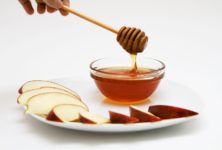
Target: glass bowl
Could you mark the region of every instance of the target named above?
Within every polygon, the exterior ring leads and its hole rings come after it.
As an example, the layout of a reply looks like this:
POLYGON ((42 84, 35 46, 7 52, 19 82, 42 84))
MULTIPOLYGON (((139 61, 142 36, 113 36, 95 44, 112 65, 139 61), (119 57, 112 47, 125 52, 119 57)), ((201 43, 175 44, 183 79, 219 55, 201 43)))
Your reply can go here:
POLYGON ((115 103, 124 104, 132 104, 141 103, 147 101, 148 99, 153 93, 157 88, 159 84, 161 79, 164 77, 165 67, 164 63, 158 60, 150 58, 137 58, 137 71, 133 71, 131 63, 132 63, 130 59, 118 58, 104 58, 93 61, 90 65, 90 74, 99 90, 106 98, 107 101, 115 103))

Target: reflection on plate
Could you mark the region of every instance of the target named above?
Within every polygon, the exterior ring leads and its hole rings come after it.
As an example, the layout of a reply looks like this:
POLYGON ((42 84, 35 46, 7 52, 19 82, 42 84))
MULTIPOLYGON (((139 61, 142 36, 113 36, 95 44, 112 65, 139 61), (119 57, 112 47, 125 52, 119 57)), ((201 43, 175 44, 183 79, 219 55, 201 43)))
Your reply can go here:
MULTIPOLYGON (((199 112, 201 111, 202 104, 200 98, 190 89, 181 85, 171 81, 163 80, 156 92, 151 96, 147 102, 142 104, 138 104, 137 106, 147 111, 149 105, 161 104, 165 105, 169 105, 181 107, 199 112)), ((118 105, 107 103, 105 102, 105 98, 96 88, 92 80, 88 79, 77 78, 73 77, 74 78, 65 78, 57 79, 53 80, 53 81, 61 84, 77 92, 81 97, 84 102, 89 107, 90 111, 96 114, 101 115, 105 117, 109 117, 108 111, 110 110, 125 114, 129 114, 129 105, 118 105)), ((43 122, 54 126, 76 130, 84 131, 99 132, 133 132, 137 131, 148 130, 165 127, 169 126, 174 125, 188 121, 197 117, 197 116, 183 118, 164 120, 159 122, 149 123, 124 124, 111 124, 95 125, 85 124, 73 122, 61 123, 49 121, 43 118, 33 114, 31 116, 38 120, 43 122)))

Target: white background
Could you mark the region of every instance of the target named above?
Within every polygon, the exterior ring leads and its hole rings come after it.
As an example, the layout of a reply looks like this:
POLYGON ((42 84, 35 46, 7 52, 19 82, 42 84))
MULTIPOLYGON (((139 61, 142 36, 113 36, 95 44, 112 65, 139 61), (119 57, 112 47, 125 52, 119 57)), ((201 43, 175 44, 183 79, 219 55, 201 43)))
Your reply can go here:
POLYGON ((58 13, 41 15, 36 14, 32 16, 26 15, 17 1, 1 1, 0 8, 0 116, 0 149, 4 150, 19 149, 48 149, 81 149, 147 149, 178 149, 182 150, 193 149, 211 149, 218 150, 222 148, 221 140, 222 136, 221 108, 222 102, 221 92, 222 76, 221 68, 222 62, 222 48, 221 44, 222 36, 222 2, 219 0, 158 0, 154 1, 148 0, 114 0, 110 1, 98 0, 72 0, 72 7, 112 26, 118 29, 123 25, 140 27, 149 35, 150 39, 148 47, 142 55, 148 57, 152 57, 164 61, 167 66, 166 74, 166 78, 175 81, 193 89, 196 93, 200 95, 204 104, 204 111, 201 115, 200 119, 181 125, 152 131, 129 134, 121 134, 113 135, 85 133, 61 129, 43 124, 23 114, 23 109, 16 104, 17 90, 22 83, 28 80, 37 79, 49 79, 75 75, 80 75, 87 76, 89 70, 88 66, 91 61, 101 57, 114 56, 128 57, 127 53, 122 50, 116 41, 114 34, 82 20, 75 16, 62 17, 58 13))

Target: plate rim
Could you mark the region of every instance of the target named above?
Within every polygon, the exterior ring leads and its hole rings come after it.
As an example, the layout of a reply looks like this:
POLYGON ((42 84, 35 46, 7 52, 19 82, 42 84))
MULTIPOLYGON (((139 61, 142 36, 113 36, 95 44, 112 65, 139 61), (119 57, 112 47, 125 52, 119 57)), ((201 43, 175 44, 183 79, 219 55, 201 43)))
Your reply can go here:
POLYGON ((45 118, 42 117, 35 114, 29 114, 31 117, 43 123, 57 127, 68 129, 76 130, 80 131, 95 132, 100 132, 115 133, 120 132, 118 133, 127 132, 133 132, 146 130, 150 130, 162 128, 167 127, 174 125, 180 124, 191 120, 199 118, 199 116, 200 114, 193 116, 179 118, 173 119, 169 119, 163 120, 156 122, 147 122, 128 124, 85 124, 78 122, 60 122, 50 121, 45 118), (125 129, 127 130, 122 130, 125 129))

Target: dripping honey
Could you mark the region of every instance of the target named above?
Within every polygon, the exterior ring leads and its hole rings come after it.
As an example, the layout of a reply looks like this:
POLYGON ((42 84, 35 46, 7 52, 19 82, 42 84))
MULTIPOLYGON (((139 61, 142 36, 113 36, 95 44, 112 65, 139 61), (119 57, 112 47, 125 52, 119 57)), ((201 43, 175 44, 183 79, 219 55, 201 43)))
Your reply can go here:
POLYGON ((132 67, 132 71, 135 72, 137 71, 137 63, 136 62, 137 54, 131 54, 132 67))
POLYGON ((96 84, 99 89, 109 100, 120 103, 129 104, 144 102, 156 89, 160 81, 164 75, 165 74, 161 74, 157 76, 147 77, 148 78, 143 78, 143 76, 146 76, 150 74, 155 70, 147 68, 142 68, 137 66, 136 63, 136 55, 135 55, 131 57, 133 61, 132 64, 133 67, 110 67, 102 68, 97 70, 97 73, 91 73, 91 77, 94 79, 96 84))

